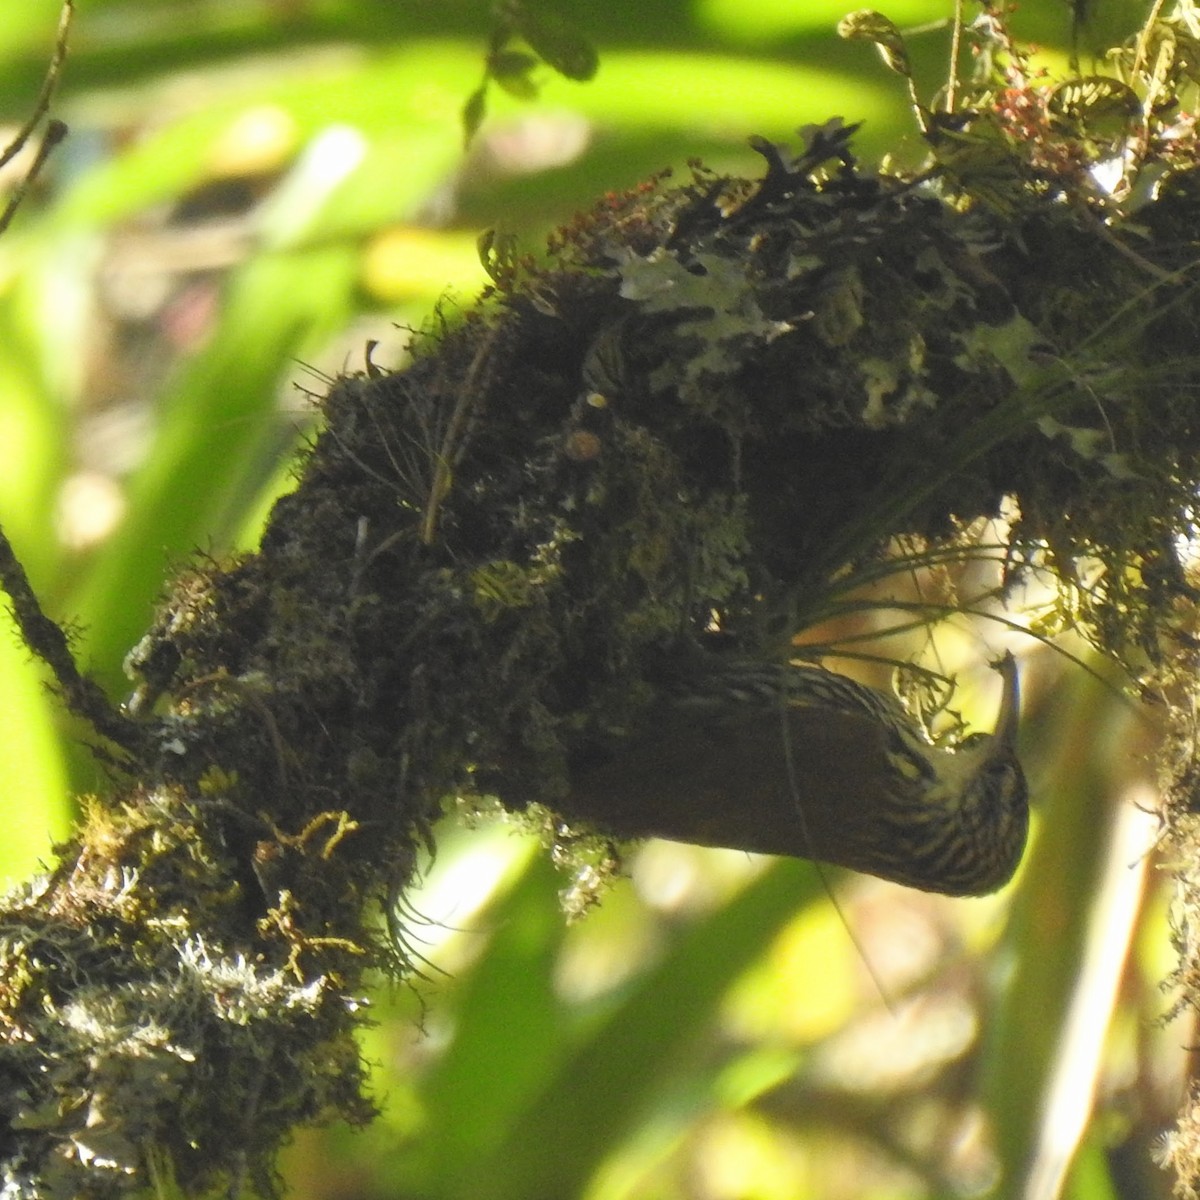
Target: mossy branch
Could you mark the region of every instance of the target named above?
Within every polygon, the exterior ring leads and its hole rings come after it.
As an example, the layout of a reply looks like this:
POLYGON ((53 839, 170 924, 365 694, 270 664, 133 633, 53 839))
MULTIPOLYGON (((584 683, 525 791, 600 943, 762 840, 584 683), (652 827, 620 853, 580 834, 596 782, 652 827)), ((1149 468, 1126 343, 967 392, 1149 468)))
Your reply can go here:
POLYGON ((71 705, 136 760, 136 777, 91 809, 53 874, 8 897, 0 914, 0 1160, 9 1192, 25 1197, 119 1196, 170 1176, 187 1195, 247 1181, 269 1192, 274 1151, 298 1123, 338 1114, 362 1121, 370 1113, 354 1039, 368 969, 411 965, 377 916, 413 878, 418 853, 449 797, 495 794, 512 810, 561 808, 581 762, 610 751, 669 683, 673 665, 720 635, 746 657, 778 658, 809 622, 862 601, 843 592, 846 574, 877 580, 899 542, 901 571, 973 556, 972 523, 1008 514, 987 547, 1011 588, 1027 571, 1058 571, 1072 584, 1059 616, 1147 682, 1194 664, 1195 593, 1177 553, 1200 482, 1200 426, 1193 418, 1200 312, 1191 270, 1197 172, 1183 169, 1139 215, 1138 254, 1124 254, 1119 221, 1096 231, 1094 198, 1071 175, 1016 174, 1004 205, 972 201, 966 168, 909 180, 859 169, 846 126, 807 129, 799 150, 759 143, 767 169, 756 181, 708 175, 612 198, 556 235, 546 260, 515 264, 461 324, 433 331, 404 371, 337 380, 297 489, 277 503, 257 554, 185 573, 131 659, 136 727, 107 711, 43 616, 5 543, 0 571, 29 642, 51 665, 71 705))

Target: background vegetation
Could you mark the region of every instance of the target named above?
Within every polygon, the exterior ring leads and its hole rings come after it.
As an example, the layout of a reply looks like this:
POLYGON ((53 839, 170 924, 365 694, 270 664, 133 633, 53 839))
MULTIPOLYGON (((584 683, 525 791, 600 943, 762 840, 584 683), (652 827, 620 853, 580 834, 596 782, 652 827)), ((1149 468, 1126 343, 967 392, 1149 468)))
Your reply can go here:
MULTIPOLYGON (((563 6, 601 52, 597 78, 583 85, 540 72, 538 97, 512 98, 492 87, 486 124, 464 153, 460 109, 481 78, 490 17, 486 4, 398 0, 81 0, 58 112, 72 127, 38 193, 0 245, 0 517, 52 612, 75 627, 80 657, 119 696, 122 658, 144 629, 167 575, 196 550, 219 556, 252 546, 273 497, 288 486, 290 454, 318 419, 311 399, 341 369, 400 361, 408 327, 467 304, 482 280, 474 239, 488 225, 536 246, 544 231, 603 194, 698 155, 718 171, 757 172, 747 135, 786 140, 798 125, 838 115, 864 122, 859 151, 919 156, 902 84, 864 46, 835 39, 846 0, 628 0, 563 6)), ((1038 806, 1033 850, 1015 886, 998 899, 949 902, 866 880, 831 877, 837 907, 812 867, 663 844, 647 846, 596 912, 567 928, 559 910, 560 879, 537 847, 500 822, 445 831, 408 923, 423 937, 429 977, 373 996, 379 1022, 362 1048, 377 1073, 381 1119, 366 1132, 318 1131, 299 1139, 285 1167, 293 1197, 926 1197, 988 1194, 1094 1198, 1168 1195, 1169 1179, 1150 1164, 1151 1144, 1178 1106, 1191 1032, 1155 1024, 1169 1004, 1156 985, 1171 970, 1165 896, 1147 856, 1155 834, 1134 803, 1154 804, 1143 761, 1154 737, 1143 716, 1056 659, 1030 656, 1024 754, 1038 806)), ((69 795, 103 788, 14 636, 0 636, 0 874, 27 877, 70 823, 69 795)), ((18 124, 34 102, 59 18, 56 0, 0 7, 0 117, 18 124)), ((1034 0, 1011 23, 1063 72, 1071 20, 1066 5, 1034 0)), ((946 75, 945 28, 909 39, 926 96, 946 75)), ((1141 18, 1139 6, 1111 0, 1094 14, 1084 44, 1106 45, 1141 18)), ((946 19, 945 0, 894 0, 886 12, 905 28, 946 19)), ((962 625, 938 645, 949 664, 982 662, 977 631, 962 625)), ((990 704, 969 677, 962 697, 971 720, 987 725, 990 704)))

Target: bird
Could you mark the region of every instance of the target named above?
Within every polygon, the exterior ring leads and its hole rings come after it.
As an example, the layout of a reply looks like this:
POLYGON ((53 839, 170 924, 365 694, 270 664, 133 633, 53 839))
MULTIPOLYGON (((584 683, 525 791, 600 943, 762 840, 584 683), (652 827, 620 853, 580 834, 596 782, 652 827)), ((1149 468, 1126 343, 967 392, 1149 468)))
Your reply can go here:
POLYGON ((1015 873, 1026 846, 1029 818, 1027 783, 1015 749, 1020 703, 1018 668, 1012 654, 994 664, 1004 683, 994 732, 973 734, 953 746, 936 745, 894 696, 823 667, 793 662, 730 661, 689 674, 641 715, 636 729, 602 761, 585 762, 570 772, 569 794, 558 806, 563 814, 621 839, 660 837, 683 842, 810 859, 859 871, 925 891, 955 896, 983 895, 1003 887, 1015 873))

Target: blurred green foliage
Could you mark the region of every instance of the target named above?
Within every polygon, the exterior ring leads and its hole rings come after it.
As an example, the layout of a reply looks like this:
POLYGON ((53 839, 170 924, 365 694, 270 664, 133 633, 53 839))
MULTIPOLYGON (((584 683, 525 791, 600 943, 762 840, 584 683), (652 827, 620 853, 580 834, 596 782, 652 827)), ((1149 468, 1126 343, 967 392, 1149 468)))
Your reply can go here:
MULTIPOLYGON (((81 659, 118 696, 123 656, 140 635, 171 573, 197 551, 219 556, 250 548, 314 415, 302 392, 321 393, 325 374, 364 367, 368 339, 385 367, 403 355, 402 329, 466 305, 483 281, 473 239, 487 225, 535 246, 546 230, 595 198, 697 155, 719 171, 757 172, 749 134, 780 140, 833 115, 865 123, 858 144, 864 157, 920 155, 902 83, 867 48, 835 39, 845 0, 564 0, 561 10, 599 51, 599 73, 585 84, 535 70, 538 99, 522 103, 491 88, 486 119, 469 151, 462 150, 462 107, 482 79, 490 9, 480 0, 81 0, 56 111, 73 131, 0 247, 0 517, 52 613, 72 626, 81 659)), ((841 893, 850 931, 830 908, 824 880, 804 863, 753 864, 735 855, 653 847, 589 920, 565 929, 545 858, 501 826, 448 834, 408 927, 428 903, 430 982, 378 997, 380 1023, 363 1050, 376 1065, 383 1117, 367 1134, 324 1133, 300 1140, 287 1170, 295 1197, 837 1197, 911 1198, 1009 1192, 1029 1160, 1098 881, 1110 784, 1062 763, 1054 737, 1084 739, 1096 698, 1072 731, 1027 738, 1042 827, 1011 918, 1005 900, 950 904, 872 887, 841 893), (845 1083, 856 1037, 867 1039, 861 1087, 845 1083), (890 1017, 863 961, 900 992, 890 1017), (899 1063, 921 1038, 941 1040, 904 1075, 899 1063), (997 1160, 982 1150, 989 1124, 999 1132, 997 1160)), ((26 877, 70 825, 70 791, 105 787, 11 631, 0 636, 1 875, 26 877)), ((0 7, 0 119, 18 125, 36 99, 59 17, 56 0, 13 0, 0 7)), ((1135 1190, 1122 1190, 1109 1144, 1141 1147, 1164 1112, 1151 1087, 1089 1129, 1068 1196, 1166 1195, 1166 1183, 1143 1164, 1135 1190)), ((1065 3, 1029 0, 1012 25, 1064 63, 1071 19, 1065 3)), ((1134 1029, 1144 1031, 1162 958, 1131 959, 1122 988, 1134 1029)), ((920 88, 930 96, 946 76, 945 25, 908 39, 920 88)), ((1083 40, 1105 43, 1137 23, 1140 6, 1107 0, 1083 40)), ((894 0, 885 11, 904 28, 946 21, 950 0, 894 0)), ((1143 1078, 1173 1061, 1158 1043, 1124 1077, 1143 1078)), ((1160 905, 1144 942, 1165 942, 1160 905)))

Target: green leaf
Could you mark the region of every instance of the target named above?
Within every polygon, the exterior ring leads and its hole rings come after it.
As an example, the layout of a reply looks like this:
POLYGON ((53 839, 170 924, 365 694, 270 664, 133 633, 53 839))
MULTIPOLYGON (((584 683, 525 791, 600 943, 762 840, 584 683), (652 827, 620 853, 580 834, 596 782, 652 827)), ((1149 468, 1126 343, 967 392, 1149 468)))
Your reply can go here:
POLYGON ((293 361, 345 319, 357 272, 357 257, 349 246, 335 246, 289 254, 264 255, 251 260, 230 282, 220 323, 209 345, 179 372, 149 459, 131 482, 129 512, 71 605, 88 631, 82 647, 115 695, 127 687, 119 668, 124 656, 145 632, 169 571, 202 545, 218 551, 232 541, 245 505, 254 501, 248 485, 277 452, 276 393, 284 374, 295 371, 293 361))
POLYGON ((488 64, 492 77, 502 83, 506 76, 529 76, 541 62, 537 56, 522 51, 509 49, 501 51, 492 56, 488 64))
POLYGON ((440 1194, 457 1199, 485 1195, 491 1200, 520 1200, 532 1196, 579 1196, 602 1162, 633 1129, 652 1098, 666 1088, 681 1054, 703 1037, 729 987, 753 963, 800 908, 824 895, 821 879, 811 864, 790 860, 777 861, 729 903, 689 929, 656 966, 633 982, 615 1006, 582 1038, 564 1050, 539 1093, 519 1111, 492 1153, 463 1163, 456 1183, 440 1194))
POLYGON ((518 885, 488 912, 488 924, 495 930, 485 954, 452 998, 455 1032, 453 1042, 425 1079, 421 1092, 425 1127, 437 1134, 406 1146, 395 1164, 411 1189, 428 1196, 451 1195, 447 1182, 484 1164, 486 1174, 502 1169, 493 1158, 522 1113, 538 1097, 558 1069, 564 1049, 569 1013, 555 994, 554 973, 566 927, 556 896, 558 877, 544 855, 536 855, 518 885))
POLYGON ((487 97, 487 84, 484 83, 470 93, 463 106, 462 115, 462 122, 464 137, 464 144, 469 145, 482 123, 486 115, 487 97))
POLYGON ((839 36, 848 40, 868 40, 875 44, 886 66, 906 78, 911 78, 912 71, 904 41, 897 26, 888 18, 875 11, 864 9, 845 16, 837 26, 839 36))
POLYGON ((501 7, 502 16, 548 65, 565 77, 580 82, 592 79, 596 73, 599 61, 596 49, 582 34, 574 24, 549 7, 529 3, 524 0, 507 0, 501 7))

